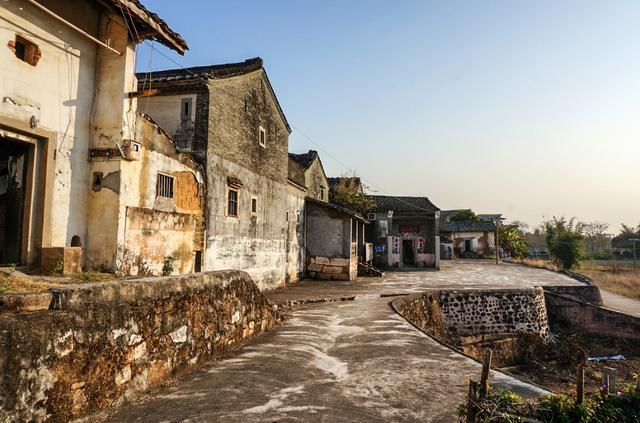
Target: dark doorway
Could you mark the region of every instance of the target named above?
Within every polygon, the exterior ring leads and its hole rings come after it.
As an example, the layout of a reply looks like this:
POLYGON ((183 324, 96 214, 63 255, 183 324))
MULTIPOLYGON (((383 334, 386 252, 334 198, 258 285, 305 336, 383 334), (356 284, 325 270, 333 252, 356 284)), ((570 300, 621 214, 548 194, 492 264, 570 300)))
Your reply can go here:
POLYGON ((414 264, 414 260, 413 241, 411 240, 403 240, 402 243, 402 248, 403 264, 414 264))
POLYGON ((472 241, 468 239, 469 240, 465 240, 465 251, 472 251, 472 241))
POLYGON ((27 179, 29 144, 0 137, 0 264, 20 263, 21 255, 24 211, 27 198, 26 188, 27 184, 27 179))

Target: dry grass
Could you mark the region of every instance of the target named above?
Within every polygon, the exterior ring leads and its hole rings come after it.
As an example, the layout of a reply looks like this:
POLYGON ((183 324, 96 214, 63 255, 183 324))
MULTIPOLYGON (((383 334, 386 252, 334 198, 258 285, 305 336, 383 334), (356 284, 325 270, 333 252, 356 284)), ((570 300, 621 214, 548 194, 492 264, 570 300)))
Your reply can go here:
MULTIPOLYGON (((589 262, 585 261, 581 265, 577 272, 591 278, 599 288, 614 293, 627 297, 635 299, 640 299, 640 271, 634 271, 632 263, 611 261, 607 262, 589 262)), ((559 271, 558 267, 549 261, 532 259, 524 259, 517 262, 534 267, 542 268, 554 271, 559 271)))
POLYGON ((36 275, 28 275, 30 276, 0 274, 0 293, 23 293, 44 292, 51 288, 74 284, 101 282, 112 280, 116 277, 111 274, 92 272, 83 272, 67 277, 48 277, 36 275))

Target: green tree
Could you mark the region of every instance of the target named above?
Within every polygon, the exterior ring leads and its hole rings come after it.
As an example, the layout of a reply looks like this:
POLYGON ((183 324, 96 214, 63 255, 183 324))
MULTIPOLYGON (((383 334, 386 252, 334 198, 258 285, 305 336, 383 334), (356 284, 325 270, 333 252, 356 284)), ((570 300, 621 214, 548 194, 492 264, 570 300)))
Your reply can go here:
POLYGON ((577 228, 584 236, 589 249, 589 253, 591 257, 595 256, 598 249, 598 245, 601 245, 607 241, 609 236, 605 235, 609 225, 603 222, 594 221, 592 222, 582 222, 578 223, 577 228))
POLYGON ((524 238, 523 234, 517 225, 501 225, 499 228, 499 237, 500 247, 505 251, 513 258, 521 258, 525 257, 528 251, 528 245, 524 238))
POLYGON ((555 262, 564 269, 568 270, 579 264, 584 255, 582 245, 583 236, 579 225, 575 225, 575 217, 567 220, 564 216, 557 219, 555 216, 550 220, 543 222, 547 247, 555 262))
POLYGON ((355 174, 352 176, 345 176, 341 177, 339 183, 332 189, 331 196, 331 202, 335 204, 357 212, 364 215, 372 211, 376 203, 363 192, 367 188, 355 174))
POLYGON ((465 209, 467 210, 461 210, 449 218, 449 221, 476 221, 478 220, 478 216, 470 209, 465 209))

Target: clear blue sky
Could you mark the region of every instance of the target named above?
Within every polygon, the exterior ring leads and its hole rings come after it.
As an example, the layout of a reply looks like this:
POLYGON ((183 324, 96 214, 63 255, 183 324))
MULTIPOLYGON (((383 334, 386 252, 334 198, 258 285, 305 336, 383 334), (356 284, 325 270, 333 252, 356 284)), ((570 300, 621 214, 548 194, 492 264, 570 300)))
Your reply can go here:
MULTIPOLYGON (((478 212, 500 212, 533 225, 552 215, 576 216, 582 220, 603 220, 611 225, 610 231, 617 231, 621 222, 637 225, 640 217, 640 1, 408 1, 344 0, 340 1, 280 0, 264 1, 144 0, 147 7, 156 12, 187 40, 191 50, 183 57, 158 47, 185 67, 239 61, 259 55, 262 59, 289 122, 385 194, 429 196, 440 208, 471 208, 478 212)), ((137 71, 177 67, 156 52, 150 62, 149 48, 143 44, 139 51, 137 71)), ((300 152, 317 148, 295 130, 290 138, 290 152, 300 152)), ((320 150, 328 176, 342 175, 348 170, 320 150)))

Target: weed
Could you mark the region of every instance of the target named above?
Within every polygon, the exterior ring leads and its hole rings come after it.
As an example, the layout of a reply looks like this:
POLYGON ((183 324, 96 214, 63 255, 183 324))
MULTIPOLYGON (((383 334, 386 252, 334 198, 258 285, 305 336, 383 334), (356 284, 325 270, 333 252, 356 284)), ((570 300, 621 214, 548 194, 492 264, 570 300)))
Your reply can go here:
POLYGON ((173 272, 174 270, 173 265, 174 259, 172 256, 168 256, 165 260, 164 263, 162 270, 162 275, 165 276, 170 276, 173 272))
POLYGON ((57 259, 52 262, 48 272, 49 275, 62 275, 64 270, 64 260, 63 256, 59 256, 57 259))

